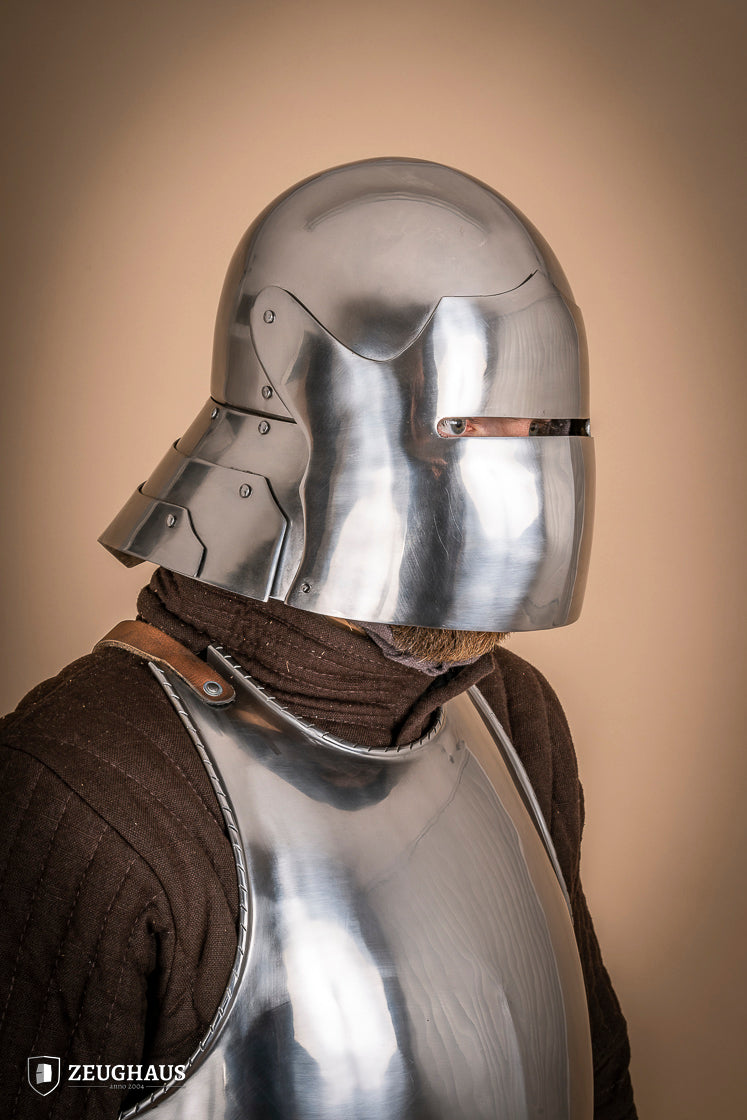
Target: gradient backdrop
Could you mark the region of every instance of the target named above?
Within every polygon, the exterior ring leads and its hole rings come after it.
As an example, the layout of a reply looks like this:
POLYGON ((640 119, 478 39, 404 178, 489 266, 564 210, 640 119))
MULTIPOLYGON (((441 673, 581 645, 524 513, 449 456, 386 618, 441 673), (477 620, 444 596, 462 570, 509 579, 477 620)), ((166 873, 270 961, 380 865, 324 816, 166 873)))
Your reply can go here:
POLYGON ((98 534, 207 398, 214 309, 230 254, 254 214, 289 184, 330 165, 376 155, 410 155, 452 164, 488 181, 525 211, 554 247, 586 316, 592 363, 593 419, 599 465, 597 530, 586 606, 580 623, 563 631, 515 638, 512 647, 541 666, 561 696, 574 729, 588 808, 583 874, 605 955, 629 1020, 639 1112, 650 1120, 700 1120, 747 1115, 744 1081, 745 996, 744 661, 742 656, 744 355, 741 349, 743 290, 744 6, 724 0, 672 2, 388 0, 375 4, 161 0, 4 0, 2 27, 3 144, 2 445, 3 707, 86 649, 116 620, 133 615, 134 597, 150 568, 123 569, 95 543, 98 534))

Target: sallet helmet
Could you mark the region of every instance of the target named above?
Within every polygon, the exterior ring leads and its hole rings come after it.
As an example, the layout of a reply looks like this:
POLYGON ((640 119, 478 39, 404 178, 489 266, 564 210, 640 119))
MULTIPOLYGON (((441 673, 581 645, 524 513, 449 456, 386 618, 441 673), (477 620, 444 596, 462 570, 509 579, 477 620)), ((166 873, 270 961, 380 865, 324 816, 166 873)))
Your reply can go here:
POLYGON ((566 624, 576 618, 581 606, 591 531, 593 460, 583 325, 566 280, 547 245, 520 214, 491 188, 456 170, 424 161, 391 158, 362 161, 326 171, 295 186, 268 207, 243 237, 228 271, 217 318, 211 400, 99 539, 125 564, 151 562, 254 599, 277 598, 304 610, 361 621, 466 630, 533 630, 566 624), (495 418, 531 419, 528 435, 478 435, 495 418))

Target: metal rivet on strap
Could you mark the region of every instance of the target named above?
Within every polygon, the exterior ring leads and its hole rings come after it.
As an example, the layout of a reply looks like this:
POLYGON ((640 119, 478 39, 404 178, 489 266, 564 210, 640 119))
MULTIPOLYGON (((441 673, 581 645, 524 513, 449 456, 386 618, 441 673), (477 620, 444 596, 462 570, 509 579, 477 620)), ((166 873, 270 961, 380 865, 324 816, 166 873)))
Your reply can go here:
POLYGON ((205 694, 211 697, 217 697, 223 694, 223 689, 220 683, 214 680, 209 680, 203 683, 203 690, 205 694))

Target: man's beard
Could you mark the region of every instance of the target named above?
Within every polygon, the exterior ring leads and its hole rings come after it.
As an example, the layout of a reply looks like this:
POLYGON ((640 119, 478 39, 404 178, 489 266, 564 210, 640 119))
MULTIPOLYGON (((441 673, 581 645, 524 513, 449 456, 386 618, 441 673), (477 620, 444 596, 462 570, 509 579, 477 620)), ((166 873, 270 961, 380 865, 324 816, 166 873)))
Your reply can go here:
POLYGON ((495 649, 508 635, 504 633, 454 630, 444 630, 410 626, 391 625, 392 643, 398 651, 410 654, 418 660, 438 664, 458 664, 473 660, 495 649))

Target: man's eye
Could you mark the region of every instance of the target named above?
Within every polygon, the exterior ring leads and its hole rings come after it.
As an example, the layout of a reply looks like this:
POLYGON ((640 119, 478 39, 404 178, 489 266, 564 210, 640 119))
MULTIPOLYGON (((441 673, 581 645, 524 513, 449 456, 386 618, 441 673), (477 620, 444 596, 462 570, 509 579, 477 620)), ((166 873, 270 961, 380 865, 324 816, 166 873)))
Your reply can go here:
POLYGON ((440 420, 438 424, 438 431, 440 435, 447 436, 459 436, 465 433, 467 426, 467 419, 460 417, 453 417, 440 420))

